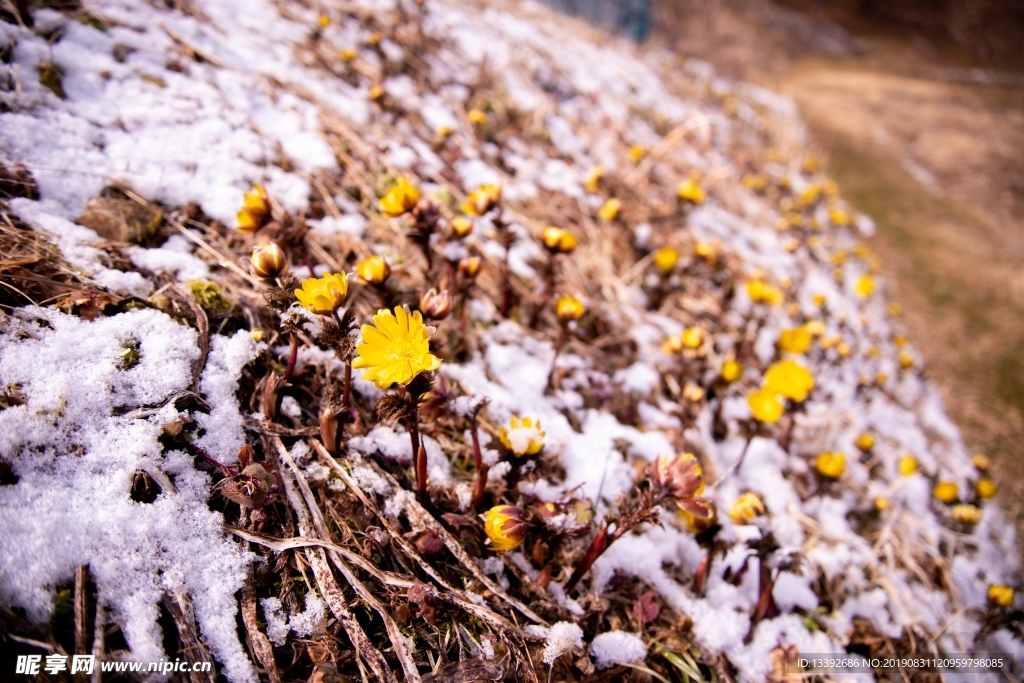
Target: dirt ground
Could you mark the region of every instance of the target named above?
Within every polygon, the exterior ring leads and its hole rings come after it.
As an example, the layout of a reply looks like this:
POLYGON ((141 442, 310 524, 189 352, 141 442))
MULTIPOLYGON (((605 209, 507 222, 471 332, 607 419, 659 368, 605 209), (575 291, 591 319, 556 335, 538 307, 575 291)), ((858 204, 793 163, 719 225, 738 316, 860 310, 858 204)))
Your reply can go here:
POLYGON ((925 354, 928 374, 941 385, 947 406, 970 449, 993 457, 1002 502, 1024 536, 1024 239, 1024 74, 979 69, 958 47, 890 26, 857 26, 854 34, 826 17, 806 15, 756 0, 712 2, 684 4, 676 15, 678 31, 666 33, 663 15, 661 38, 685 54, 709 60, 724 74, 746 78, 788 95, 797 102, 811 129, 814 145, 846 197, 875 220, 879 231, 870 244, 882 257, 891 297, 901 304, 913 344, 925 354))

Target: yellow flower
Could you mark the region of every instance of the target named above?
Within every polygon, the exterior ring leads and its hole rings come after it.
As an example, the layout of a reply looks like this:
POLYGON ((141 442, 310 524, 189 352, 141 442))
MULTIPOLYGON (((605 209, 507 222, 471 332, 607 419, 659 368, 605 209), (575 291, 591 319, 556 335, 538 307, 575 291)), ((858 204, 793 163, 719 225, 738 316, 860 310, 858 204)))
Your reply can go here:
POLYGON ((458 238, 464 238, 473 232, 473 222, 462 216, 458 216, 451 220, 451 231, 454 236, 458 238))
POLYGON ((875 444, 875 440, 872 434, 867 432, 863 433, 856 439, 855 444, 858 448, 864 451, 868 451, 872 449, 875 444))
POLYGON ((918 468, 918 462, 912 455, 905 455, 898 460, 898 471, 903 476, 909 476, 915 473, 918 468))
POLYGON ((699 204, 706 200, 706 192, 695 183, 692 179, 687 179, 680 184, 677 190, 677 195, 681 200, 695 204, 699 204))
POLYGON ((630 148, 629 153, 630 158, 633 163, 639 163, 645 155, 646 153, 645 149, 641 146, 636 144, 632 144, 630 148))
POLYGON ((796 238, 789 238, 784 241, 782 246, 787 252, 791 253, 795 252, 800 245, 800 241, 796 238))
POLYGON ((691 533, 697 534, 707 530, 717 522, 717 510, 712 502, 705 501, 710 511, 710 516, 706 517, 695 515, 684 509, 680 508, 677 513, 678 517, 682 520, 687 530, 691 533))
POLYGON ((439 124, 435 130, 435 142, 439 143, 443 143, 454 131, 452 127, 446 124, 439 124))
POLYGON ((887 498, 879 496, 874 499, 874 505, 877 510, 882 511, 887 510, 891 508, 891 502, 887 498))
POLYGON ((729 516, 738 524, 748 524, 757 517, 765 513, 765 509, 763 503, 757 495, 751 492, 748 492, 741 495, 731 506, 729 512, 729 516))
POLYGON ((279 276, 288 270, 288 265, 285 253, 276 243, 271 242, 255 246, 250 261, 250 272, 253 277, 265 281, 271 280, 279 276))
POLYGON ((812 300, 815 305, 819 307, 823 306, 826 301, 826 297, 822 293, 817 293, 812 296, 812 300))
POLYGON ((605 174, 604 168, 600 166, 594 166, 588 172, 584 184, 585 189, 587 192, 592 194, 597 192, 599 183, 605 174))
POLYGON ((564 253, 568 253, 574 250, 578 243, 578 239, 571 233, 563 229, 553 226, 547 226, 542 233, 542 241, 545 247, 553 252, 564 253))
POLYGON ((826 329, 825 325, 822 321, 816 320, 807 321, 804 326, 808 333, 813 337, 815 337, 823 335, 826 329))
POLYGON ((330 17, 324 14, 320 14, 318 18, 318 23, 321 28, 326 28, 330 23, 330 17))
POLYGON ((833 479, 837 479, 842 476, 845 470, 845 455, 842 453, 833 453, 827 452, 819 455, 815 462, 815 468, 822 476, 833 479))
POLYGON ((471 279, 475 278, 481 268, 482 262, 481 258, 478 256, 469 256, 459 260, 458 268, 460 273, 471 279))
POLYGON ((371 46, 377 46, 380 42, 382 38, 380 33, 375 32, 370 34, 367 38, 367 44, 371 46))
POLYGON ((901 351, 898 355, 898 360, 902 368, 907 369, 912 368, 914 364, 914 360, 913 356, 905 351, 901 351))
POLYGON ((849 356, 851 352, 849 345, 845 342, 840 342, 836 347, 837 352, 840 357, 844 358, 849 356))
POLYGON ((239 232, 250 234, 259 230, 270 211, 268 196, 260 183, 253 183, 253 189, 243 194, 243 206, 236 216, 239 232))
POLYGON ((477 108, 473 108, 467 114, 467 118, 474 126, 484 126, 488 121, 488 116, 486 112, 477 108))
POLYGON ((766 372, 764 378, 764 387, 769 390, 780 395, 798 402, 805 400, 809 392, 815 385, 814 378, 806 368, 791 360, 783 360, 773 364, 766 372))
POLYGON ((309 278, 303 281, 301 288, 293 291, 302 306, 314 313, 325 315, 331 314, 338 308, 343 305, 347 297, 348 287, 346 273, 335 274, 326 273, 320 278, 309 278))
POLYGON ((420 200, 420 190, 406 178, 399 178, 396 183, 379 201, 381 209, 387 216, 397 217, 413 209, 420 200))
POLYGON ((709 242, 700 241, 695 244, 694 249, 695 254, 709 263, 714 263, 717 259, 717 250, 714 244, 709 242))
POLYGON ((613 198, 606 201, 599 210, 598 213, 599 218, 603 221, 608 222, 614 221, 619 215, 622 207, 622 203, 618 198, 613 198))
POLYGON ((689 327, 682 333, 681 340, 684 346, 691 349, 695 349, 702 345, 705 336, 705 332, 703 328, 697 327, 689 327))
POLYGON ((861 298, 867 298, 873 293, 875 286, 874 279, 869 275, 862 275, 857 282, 854 289, 856 295, 861 298))
POLYGON ((671 355, 679 352, 683 349, 682 337, 681 336, 670 336, 663 341, 661 345, 662 350, 667 354, 671 355))
POLYGON ((803 192, 800 197, 801 203, 805 205, 811 205, 818 199, 821 193, 821 188, 817 184, 811 183, 803 192))
POLYGON ((811 173, 815 172, 818 168, 818 164, 817 159, 811 156, 803 158, 801 167, 804 173, 811 173))
POLYGON ((977 453, 972 455, 971 459, 974 466, 981 471, 987 471, 991 463, 989 457, 981 453, 977 453))
POLYGON ((1005 608, 1012 606, 1014 599, 1014 590, 1008 586, 999 584, 989 585, 987 593, 988 600, 992 603, 1000 607, 1005 608))
POLYGON ((721 374, 722 378, 727 382, 731 383, 736 381, 742 377, 744 369, 742 364, 734 360, 728 360, 723 364, 721 374))
POLYGON ((953 507, 952 514, 953 520, 958 523, 969 525, 975 525, 981 520, 981 511, 977 506, 969 504, 958 504, 953 507))
POLYGON ((672 247, 667 246, 661 248, 654 252, 653 257, 653 261, 658 270, 667 275, 673 271, 679 261, 680 255, 678 251, 672 247))
POLYGON ((977 484, 976 489, 979 497, 983 499, 988 499, 995 496, 997 488, 995 483, 989 478, 985 477, 980 479, 977 484))
POLYGON ((369 99, 376 101, 382 98, 384 94, 383 86, 376 84, 369 89, 368 93, 369 99))
POLYGON ((778 340, 777 345, 781 351, 796 354, 802 354, 811 346, 812 338, 810 330, 805 326, 801 326, 794 328, 786 329, 782 331, 778 340))
POLYGON ((468 201, 462 204, 461 208, 464 213, 475 216, 481 216, 485 214, 493 208, 497 206, 500 201, 502 192, 501 187, 495 184, 483 184, 473 191, 468 196, 468 201))
POLYGON ((371 285, 380 285, 390 276, 390 268, 385 260, 378 256, 374 255, 360 261, 357 266, 357 276, 364 282, 371 285))
POLYGON ((565 296, 560 298, 556 304, 556 313, 559 319, 565 322, 578 320, 582 317, 586 310, 584 305, 579 299, 569 296, 565 296))
POLYGON ((714 515, 714 509, 710 502, 700 497, 706 488, 702 468, 692 453, 682 453, 675 456, 662 455, 657 458, 650 468, 650 478, 655 490, 674 500, 681 510, 685 510, 692 515, 706 519, 714 515))
POLYGON ((746 283, 746 288, 748 295, 753 302, 758 303, 763 302, 772 305, 778 305, 782 303, 784 299, 783 294, 777 287, 759 280, 751 280, 746 283))
POLYGON ((893 338, 893 343, 899 348, 903 348, 907 344, 907 340, 906 336, 902 335, 895 335, 893 338))
POLYGON ((545 432, 541 431, 540 421, 529 417, 520 418, 513 416, 510 420, 509 427, 499 428, 499 438, 503 446, 517 456, 535 455, 544 447, 545 432))
POLYGON ((958 488, 956 482, 946 481, 940 481, 935 486, 933 490, 933 496, 937 499, 944 503, 951 503, 958 499, 958 488))
POLYGON ((692 382, 687 382, 683 389, 682 395, 687 400, 694 403, 701 401, 704 397, 706 392, 703 388, 692 382))
POLYGON ((835 226, 845 226, 850 224, 850 214, 846 211, 836 208, 832 208, 829 212, 829 219, 835 226))
POLYGON ((368 368, 362 375, 363 379, 374 382, 379 389, 385 389, 395 383, 406 384, 421 373, 436 370, 442 361, 429 352, 429 339, 432 329, 423 324, 421 312, 410 313, 406 307, 396 307, 393 313, 383 308, 373 317, 374 325, 362 325, 361 332, 363 341, 356 349, 358 356, 352 363, 352 368, 368 368))
POLYGON ((763 388, 752 392, 748 396, 748 403, 755 419, 770 424, 777 422, 782 415, 785 407, 785 403, 783 397, 769 389, 763 388))
POLYGON ((528 528, 523 511, 519 508, 509 505, 499 505, 492 508, 482 515, 485 522, 485 531, 492 549, 501 552, 506 552, 514 549, 524 542, 528 528))
POLYGON ((355 59, 358 53, 356 49, 352 48, 347 48, 340 51, 338 55, 341 60, 345 62, 349 62, 355 59))

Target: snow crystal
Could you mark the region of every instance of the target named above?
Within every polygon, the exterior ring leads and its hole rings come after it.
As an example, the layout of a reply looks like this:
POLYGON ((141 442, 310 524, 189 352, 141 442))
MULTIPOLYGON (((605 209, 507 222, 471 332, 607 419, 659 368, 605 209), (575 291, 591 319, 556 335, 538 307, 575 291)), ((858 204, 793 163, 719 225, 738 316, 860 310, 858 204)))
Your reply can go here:
POLYGON ((545 664, 551 665, 562 655, 584 647, 582 628, 574 623, 568 622, 555 622, 546 635, 545 646, 543 652, 543 660, 545 664))
POLYGON ((641 637, 636 634, 616 630, 600 634, 594 638, 590 646, 590 652, 598 669, 605 669, 618 664, 628 664, 644 660, 648 649, 641 637))

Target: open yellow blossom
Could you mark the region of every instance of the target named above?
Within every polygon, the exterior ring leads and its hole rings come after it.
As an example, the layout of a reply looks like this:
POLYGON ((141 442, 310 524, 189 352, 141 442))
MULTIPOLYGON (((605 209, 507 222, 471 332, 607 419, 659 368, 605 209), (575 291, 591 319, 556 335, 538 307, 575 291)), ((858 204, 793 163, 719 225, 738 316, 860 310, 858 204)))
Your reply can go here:
POLYGON ((435 370, 440 366, 441 360, 429 352, 429 339, 432 329, 424 325, 420 311, 410 313, 406 307, 396 307, 393 312, 382 308, 373 317, 374 325, 361 326, 362 343, 355 349, 358 355, 352 363, 352 368, 367 368, 362 374, 363 379, 374 382, 378 389, 385 389, 396 383, 407 384, 420 373, 435 370))
POLYGON ((600 166, 593 166, 588 172, 585 179, 584 187, 587 192, 592 194, 597 192, 599 183, 605 174, 605 169, 600 166))
POLYGON ((1013 605, 1014 599, 1014 590, 1008 586, 1000 584, 994 584, 989 586, 987 593, 988 600, 993 604, 1003 608, 1007 608, 1013 605))
POLYGON ((412 210, 420 200, 420 191, 412 182, 405 178, 399 178, 396 183, 380 200, 380 206, 382 211, 389 216, 396 217, 412 210))
POLYGON ((984 499, 988 499, 995 496, 997 489, 996 485, 991 478, 984 477, 979 480, 976 486, 976 488, 979 498, 984 499))
POLYGON ((823 336, 819 343, 822 349, 826 349, 826 350, 838 345, 842 342, 842 337, 838 334, 831 334, 833 335, 823 336))
POLYGON ((383 284, 390 274, 390 267, 384 259, 378 256, 374 255, 360 261, 357 265, 356 271, 359 278, 365 283, 376 286, 383 284))
POLYGON ((729 515, 737 524, 748 524, 757 517, 765 513, 765 508, 760 498, 755 494, 751 492, 745 492, 730 506, 729 515))
POLYGON ((699 204, 705 201, 707 195, 705 191, 695 182, 691 179, 687 179, 680 184, 677 190, 677 195, 682 200, 694 204, 699 204))
POLYGON ((731 383, 737 381, 742 377, 744 369, 742 364, 734 360, 729 360, 722 364, 721 377, 727 382, 731 383))
POLYGON ((542 233, 542 242, 546 248, 553 252, 564 253, 569 253, 574 250, 578 243, 578 238, 571 233, 561 228, 553 226, 547 226, 542 233))
POLYGON ((944 503, 951 503, 957 500, 958 496, 958 487, 955 482, 947 481, 939 481, 933 489, 933 496, 937 499, 944 503))
POLYGON ((767 303, 771 305, 780 305, 784 300, 783 293, 776 287, 761 280, 751 280, 746 283, 746 291, 751 300, 756 303, 767 303))
POLYGON ((990 458, 986 455, 981 453, 976 453, 971 456, 972 464, 978 469, 982 471, 987 471, 991 464, 990 458))
POLYGON ((952 514, 953 520, 958 523, 968 525, 975 525, 981 520, 981 510, 977 506, 969 504, 958 504, 953 507, 952 514))
POLYGON ((876 443, 873 435, 867 432, 863 432, 855 441, 855 445, 860 449, 864 451, 868 451, 872 449, 876 443))
POLYGON ((681 336, 681 340, 684 347, 694 349, 700 347, 704 340, 706 334, 704 329, 700 327, 692 327, 685 329, 681 336))
POLYGON ((661 248, 654 252, 653 257, 653 262, 660 272, 667 275, 673 271, 679 261, 680 255, 676 249, 669 246, 661 248))
POLYGON ((464 238, 473 232, 473 223, 463 216, 458 216, 451 220, 450 228, 453 235, 458 238, 464 238))
POLYGON ((779 420, 783 413, 785 406, 784 398, 777 393, 769 389, 763 388, 754 391, 749 394, 747 398, 749 406, 755 419, 768 424, 773 424, 779 420))
POLYGON ((468 215, 481 216, 497 206, 501 198, 502 190, 500 185, 492 184, 484 184, 468 194, 468 201, 461 205, 462 211, 468 215))
POLYGON ((898 462, 898 471, 903 476, 909 476, 915 473, 919 466, 916 458, 910 455, 905 455, 900 458, 898 462))
POLYGON ((816 458, 815 467, 818 473, 825 477, 833 479, 837 479, 842 476, 845 470, 845 455, 841 453, 826 452, 821 454, 816 458))
POLYGON ((629 157, 633 163, 638 163, 642 160, 646 153, 646 150, 641 146, 636 144, 632 144, 629 150, 629 157))
POLYGON ((598 213, 599 218, 603 221, 608 222, 614 221, 620 214, 622 207, 622 201, 616 198, 611 198, 605 202, 599 210, 598 213))
POLYGON ((476 126, 484 126, 488 121, 488 116, 486 112, 477 108, 473 108, 467 113, 467 117, 470 122, 471 123, 476 126))
POLYGON ((907 343, 907 337, 904 335, 895 335, 892 340, 894 344, 897 348, 903 348, 907 343))
POLYGON ((320 278, 309 278, 304 280, 300 289, 294 290, 294 294, 302 306, 314 313, 328 316, 345 303, 348 294, 347 273, 336 274, 326 273, 320 278))
POLYGON ((784 241, 782 245, 785 250, 790 253, 794 252, 798 249, 800 245, 800 241, 796 238, 789 238, 784 241))
POLYGON ((513 550, 524 542, 528 528, 523 512, 520 508, 509 505, 499 505, 492 508, 482 515, 485 523, 485 531, 492 549, 501 552, 507 552, 513 550))
POLYGON ((544 447, 545 432, 541 431, 540 421, 529 417, 520 418, 512 416, 508 427, 500 427, 499 432, 499 438, 503 446, 517 456, 535 455, 544 447))
POLYGON ((382 39, 382 35, 378 32, 374 32, 369 35, 366 40, 366 43, 371 46, 377 46, 382 39))
POLYGON ((250 234, 259 230, 270 211, 269 200, 267 195, 261 184, 254 182, 252 190, 244 193, 243 198, 243 206, 236 216, 239 232, 250 234))
POLYGON ((783 360, 773 364, 766 372, 764 378, 764 388, 798 402, 805 400, 808 394, 815 384, 813 376, 806 368, 791 360, 783 360))
POLYGON ((569 296, 564 296, 559 299, 556 305, 556 313, 559 319, 565 322, 578 320, 582 317, 586 310, 585 306, 579 299, 569 296))
POLYGON ((869 275, 862 275, 856 282, 854 289, 856 295, 861 298, 867 298, 874 292, 875 286, 874 279, 869 275))
POLYGON ((812 301, 816 306, 821 307, 826 303, 826 299, 825 294, 817 293, 812 296, 812 301))
POLYGON ((717 259, 717 250, 716 245, 710 242, 700 241, 694 245, 694 254, 709 263, 714 263, 717 259))
POLYGON ((811 346, 812 340, 812 336, 810 330, 805 326, 798 326, 800 327, 786 329, 782 331, 778 340, 777 345, 780 350, 787 353, 798 354, 802 354, 811 346))

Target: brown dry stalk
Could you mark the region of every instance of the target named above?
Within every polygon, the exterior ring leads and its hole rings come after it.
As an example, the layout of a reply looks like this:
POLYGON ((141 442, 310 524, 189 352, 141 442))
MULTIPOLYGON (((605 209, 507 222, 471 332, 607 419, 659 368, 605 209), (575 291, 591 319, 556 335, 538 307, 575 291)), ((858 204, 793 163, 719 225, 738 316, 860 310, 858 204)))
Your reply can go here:
MULTIPOLYGON (((258 627, 256 594, 254 584, 254 574, 251 566, 241 592, 241 609, 243 621, 255 656, 264 668, 271 683, 281 683, 281 675, 274 659, 272 647, 268 638, 258 627)), ((238 532, 228 527, 229 531, 238 532)), ((247 540, 254 540, 243 536, 247 540)))

